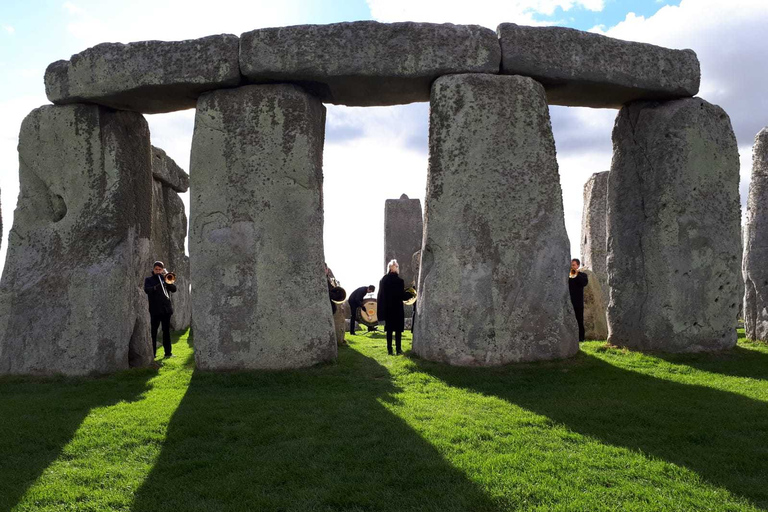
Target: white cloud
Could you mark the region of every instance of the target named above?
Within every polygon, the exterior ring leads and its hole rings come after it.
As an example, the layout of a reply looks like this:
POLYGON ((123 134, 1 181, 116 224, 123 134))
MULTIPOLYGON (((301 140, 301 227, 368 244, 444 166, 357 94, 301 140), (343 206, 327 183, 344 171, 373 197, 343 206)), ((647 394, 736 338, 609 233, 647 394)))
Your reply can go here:
POLYGON ((411 0, 367 0, 373 17, 378 20, 387 22, 402 21, 415 21, 445 23, 478 24, 494 29, 502 22, 513 22, 521 24, 535 25, 542 24, 534 19, 537 14, 552 16, 558 7, 566 11, 577 8, 582 8, 594 11, 603 11, 605 0, 474 0, 470 2, 447 2, 443 0, 423 0, 415 2, 411 0))
POLYGON ((9 25, 2 25, 2 29, 7 33, 10 35, 14 35, 15 33, 15 29, 13 26, 9 25))

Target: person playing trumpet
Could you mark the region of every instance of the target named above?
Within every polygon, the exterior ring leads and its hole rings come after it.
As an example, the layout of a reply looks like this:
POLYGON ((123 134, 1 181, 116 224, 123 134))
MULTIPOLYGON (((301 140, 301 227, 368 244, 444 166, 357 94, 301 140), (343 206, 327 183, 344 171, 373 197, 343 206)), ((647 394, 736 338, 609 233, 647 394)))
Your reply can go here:
POLYGON ((385 321, 388 354, 393 356, 392 339, 394 332, 397 355, 402 355, 401 338, 404 327, 404 301, 412 297, 406 290, 404 281, 399 275, 399 263, 394 259, 388 263, 387 268, 388 273, 381 279, 377 299, 377 306, 378 318, 385 321))
POLYGON ((162 261, 156 261, 153 266, 153 272, 151 276, 145 278, 144 285, 144 290, 148 297, 153 348, 153 352, 156 356, 157 346, 157 337, 158 329, 162 324, 163 332, 163 345, 165 358, 172 358, 172 348, 170 336, 170 319, 173 314, 173 309, 169 294, 178 291, 174 283, 175 277, 172 273, 168 274, 162 261))
POLYGON ((569 289, 570 297, 578 325, 579 337, 580 342, 585 340, 584 313, 584 289, 588 283, 588 275, 579 271, 580 265, 580 260, 575 258, 571 260, 571 267, 569 275, 569 289))

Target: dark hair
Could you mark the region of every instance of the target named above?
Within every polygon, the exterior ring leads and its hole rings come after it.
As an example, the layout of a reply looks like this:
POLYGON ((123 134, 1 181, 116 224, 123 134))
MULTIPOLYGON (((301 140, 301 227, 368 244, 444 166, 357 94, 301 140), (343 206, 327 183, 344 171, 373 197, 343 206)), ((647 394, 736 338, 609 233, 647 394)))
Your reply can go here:
POLYGON ((581 263, 579 259, 578 258, 574 258, 570 261, 573 262, 575 261, 578 265, 581 265, 581 263))
POLYGON ((369 284, 368 289, 370 292, 375 291, 375 287, 374 285, 370 285, 369 284))
POLYGON ((153 265, 153 268, 158 266, 162 268, 165 268, 164 263, 161 261, 155 261, 153 265))

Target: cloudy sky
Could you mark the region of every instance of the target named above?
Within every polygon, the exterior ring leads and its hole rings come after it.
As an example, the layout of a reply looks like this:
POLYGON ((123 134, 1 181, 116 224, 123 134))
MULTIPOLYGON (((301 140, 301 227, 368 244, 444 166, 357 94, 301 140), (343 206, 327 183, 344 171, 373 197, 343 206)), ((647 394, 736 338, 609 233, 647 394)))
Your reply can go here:
MULTIPOLYGON (((178 40, 218 33, 239 33, 261 27, 360 20, 446 22, 483 25, 494 29, 500 22, 559 25, 598 32, 623 39, 696 50, 702 65, 701 97, 724 107, 730 115, 738 139, 742 161, 741 182, 742 204, 746 199, 751 163, 751 147, 755 134, 768 123, 768 47, 764 32, 768 24, 768 0, 433 0, 253 0, 249 1, 153 0, 112 1, 102 0, 0 0, 0 186, 2 190, 3 240, 0 262, 4 261, 8 234, 18 193, 17 139, 21 120, 31 109, 47 103, 42 77, 48 64, 101 42, 126 42, 151 39, 178 40)), ((383 200, 406 194, 423 202, 426 184, 428 105, 421 103, 406 106, 362 109, 328 106, 327 135, 324 158, 325 232, 326 259, 344 286, 351 288, 377 281, 383 273, 383 200)), ((610 135, 616 111, 554 107, 550 108, 559 161, 567 228, 574 257, 578 254, 583 185, 592 173, 609 169, 611 154, 610 135)), ((194 110, 148 117, 154 144, 165 149, 183 168, 188 169, 194 110)))

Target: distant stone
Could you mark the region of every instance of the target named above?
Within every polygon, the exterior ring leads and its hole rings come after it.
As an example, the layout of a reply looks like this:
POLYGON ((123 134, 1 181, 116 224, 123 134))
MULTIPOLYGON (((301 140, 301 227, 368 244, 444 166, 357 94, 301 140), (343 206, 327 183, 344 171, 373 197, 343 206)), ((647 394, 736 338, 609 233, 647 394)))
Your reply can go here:
POLYGON ((114 43, 103 43, 72 56, 69 61, 61 60, 48 65, 45 75, 46 95, 54 104, 95 103, 118 109, 151 114, 194 108, 201 92, 235 86, 241 82, 238 60, 239 40, 237 36, 225 34, 184 41, 145 41, 126 44, 114 43))
POLYGON ((397 259, 400 266, 400 277, 404 280, 406 287, 415 286, 418 273, 413 271, 412 258, 414 253, 421 249, 422 241, 423 221, 421 203, 419 199, 409 199, 407 195, 403 194, 400 199, 385 199, 384 230, 384 265, 381 273, 386 273, 386 264, 393 259, 397 259))
POLYGON ((354 106, 394 105, 429 100, 431 83, 440 76, 461 73, 498 73, 501 53, 497 37, 492 30, 478 26, 405 22, 386 24, 371 20, 323 25, 305 25, 254 30, 241 35, 240 60, 241 73, 252 83, 261 83, 280 81, 298 82, 325 102, 354 106))
POLYGON ((197 367, 204 370, 279 369, 302 367, 336 359, 337 345, 324 270, 322 172, 325 109, 319 101, 295 85, 259 85, 205 93, 198 102, 191 156, 191 219, 190 250, 193 290, 193 326, 197 367))
POLYGON ((756 137, 753 147, 753 165, 748 199, 744 243, 743 274, 745 285, 745 296, 743 312, 746 337, 750 339, 768 341, 768 128, 764 128, 756 137))
POLYGON ((181 169, 175 161, 167 155, 165 151, 152 145, 152 167, 153 177, 170 187, 176 192, 183 193, 189 189, 189 175, 181 169))
POLYGON ((583 193, 583 204, 581 234, 581 245, 580 250, 583 266, 597 273, 607 282, 607 268, 606 264, 607 252, 607 200, 609 171, 593 174, 584 186, 583 193))
POLYGON ((19 139, 19 166, 20 192, 9 240, 7 256, 0 286, 0 374, 65 375, 103 374, 152 363, 152 354, 146 296, 143 290, 143 279, 150 268, 151 161, 148 125, 140 114, 116 111, 93 105, 46 106, 33 110, 22 123, 19 139))
POLYGON ((698 98, 665 102, 637 102, 624 107, 619 113, 613 132, 614 153, 609 180, 608 263, 610 302, 608 307, 609 341, 616 345, 669 352, 694 352, 727 349, 736 344, 735 321, 742 296, 739 179, 739 153, 730 120, 722 109, 698 98))
POLYGON ((345 319, 343 309, 341 305, 337 305, 335 313, 333 315, 334 325, 336 340, 338 346, 345 345, 346 343, 345 337, 346 327, 345 319))
POLYGON ((465 366, 485 366, 569 357, 578 352, 578 329, 570 302, 566 273, 571 255, 564 223, 562 196, 548 109, 543 87, 532 79, 517 76, 455 75, 439 78, 433 86, 430 110, 430 153, 424 225, 424 247, 422 251, 413 349, 421 358, 465 366))
POLYGON ((607 284, 603 277, 591 270, 583 267, 580 272, 587 274, 589 280, 587 285, 584 289, 584 315, 585 337, 588 340, 608 340, 607 313, 608 299, 607 284))
POLYGON ((497 29, 502 51, 502 74, 530 76, 544 85, 549 103, 554 105, 619 108, 628 101, 668 99, 694 96, 699 92, 700 68, 696 54, 691 50, 675 50, 643 43, 631 42, 564 27, 534 27, 503 23, 497 29))

